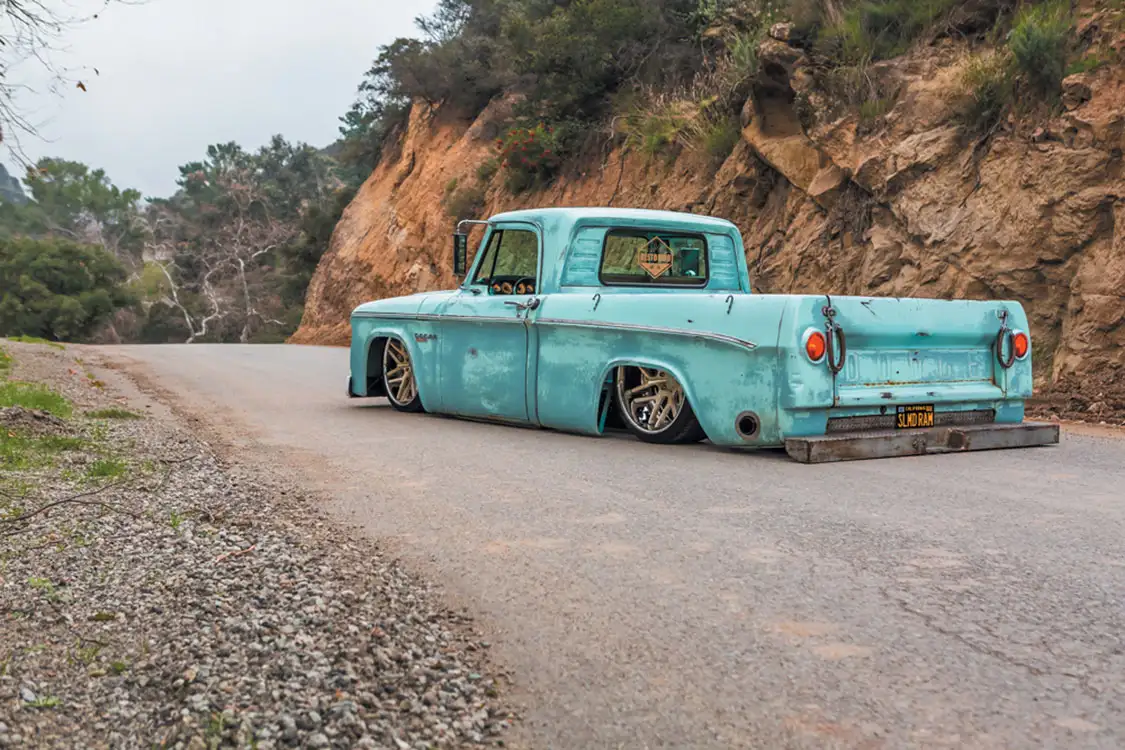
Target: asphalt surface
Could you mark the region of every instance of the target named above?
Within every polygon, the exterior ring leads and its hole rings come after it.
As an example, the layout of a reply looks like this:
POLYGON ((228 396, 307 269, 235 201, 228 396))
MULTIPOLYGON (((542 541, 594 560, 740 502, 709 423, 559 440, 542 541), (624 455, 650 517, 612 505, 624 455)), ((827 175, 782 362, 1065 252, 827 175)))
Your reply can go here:
POLYGON ((102 348, 97 351, 149 377, 219 429, 225 441, 250 460, 268 460, 312 489, 329 492, 341 517, 360 522, 469 607, 494 636, 493 656, 512 670, 526 714, 514 744, 538 748, 1125 748, 1125 440, 1065 434, 1057 447, 817 466, 797 465, 780 453, 746 454, 710 447, 653 447, 620 435, 599 439, 394 412, 383 400, 346 399, 347 350, 297 346, 192 346, 102 348))

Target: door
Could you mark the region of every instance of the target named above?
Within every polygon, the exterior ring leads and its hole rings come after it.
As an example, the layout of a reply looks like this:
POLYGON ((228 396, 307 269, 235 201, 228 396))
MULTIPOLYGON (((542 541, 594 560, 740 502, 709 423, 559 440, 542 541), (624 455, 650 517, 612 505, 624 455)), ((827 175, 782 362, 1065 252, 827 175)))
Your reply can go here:
POLYGON ((534 226, 523 224, 499 224, 493 228, 466 284, 440 309, 441 385, 443 408, 452 413, 468 416, 522 422, 529 422, 527 383, 529 355, 528 315, 537 305, 540 236, 534 226))

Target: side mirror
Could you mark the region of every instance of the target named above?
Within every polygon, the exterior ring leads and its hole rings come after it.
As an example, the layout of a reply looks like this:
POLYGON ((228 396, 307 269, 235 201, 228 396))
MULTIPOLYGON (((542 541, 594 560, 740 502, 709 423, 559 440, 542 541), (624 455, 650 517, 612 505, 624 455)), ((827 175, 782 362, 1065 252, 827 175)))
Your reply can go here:
POLYGON ((453 256, 453 273, 455 277, 461 278, 465 276, 467 272, 467 262, 468 234, 456 233, 453 236, 454 243, 453 256))

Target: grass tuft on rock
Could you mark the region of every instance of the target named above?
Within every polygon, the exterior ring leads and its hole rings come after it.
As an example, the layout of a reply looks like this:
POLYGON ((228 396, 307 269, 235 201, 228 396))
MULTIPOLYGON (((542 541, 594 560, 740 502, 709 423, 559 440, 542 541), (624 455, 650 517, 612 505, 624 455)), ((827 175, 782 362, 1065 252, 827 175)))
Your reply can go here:
POLYGON ((0 470, 11 471, 29 469, 51 464, 55 455, 62 453, 82 450, 88 447, 88 442, 82 438, 63 436, 53 436, 37 437, 0 428, 0 470))
POLYGON ((128 410, 117 408, 106 408, 86 412, 85 417, 92 419, 131 420, 142 419, 141 415, 128 410))
POLYGON ((124 475, 127 470, 127 464, 122 460, 115 458, 102 458, 92 463, 88 468, 86 472, 86 476, 91 479, 112 478, 116 478, 124 475))
POLYGON ((0 408, 17 406, 46 412, 63 419, 69 418, 73 412, 73 406, 66 398, 49 388, 39 384, 14 381, 0 383, 0 408))

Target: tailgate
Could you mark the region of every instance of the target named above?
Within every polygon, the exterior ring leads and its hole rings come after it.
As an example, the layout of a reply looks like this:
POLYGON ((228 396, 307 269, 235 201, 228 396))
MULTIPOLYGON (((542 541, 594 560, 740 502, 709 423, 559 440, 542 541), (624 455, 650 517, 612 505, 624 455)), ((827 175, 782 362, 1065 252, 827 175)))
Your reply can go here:
POLYGON ((994 346, 1004 321, 1001 314, 1006 311, 1008 327, 1026 331, 1026 319, 1019 303, 920 299, 832 297, 837 321, 846 336, 846 355, 843 368, 835 377, 834 405, 841 408, 915 403, 990 402, 1024 394, 1009 394, 1013 384, 1008 370, 1001 366, 994 346))

